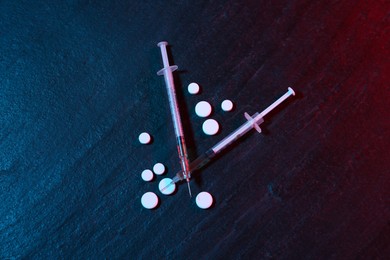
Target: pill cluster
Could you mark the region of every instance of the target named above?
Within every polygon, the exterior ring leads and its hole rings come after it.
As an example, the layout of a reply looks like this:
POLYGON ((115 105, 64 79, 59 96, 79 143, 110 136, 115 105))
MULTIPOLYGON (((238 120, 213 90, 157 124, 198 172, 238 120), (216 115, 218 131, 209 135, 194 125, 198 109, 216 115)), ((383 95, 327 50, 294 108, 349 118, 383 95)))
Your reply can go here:
MULTIPOLYGON (((149 169, 145 169, 141 174, 141 178, 145 181, 149 182, 153 180, 155 175, 163 175, 165 172, 165 166, 161 163, 156 163, 153 167, 153 171, 149 169)), ((141 198, 141 203, 144 208, 149 209, 153 209, 157 207, 159 203, 159 197, 153 192, 145 192, 141 198)), ((159 183, 158 187, 161 193, 165 195, 170 195, 174 193, 176 189, 176 184, 172 182, 172 178, 163 178, 159 183)), ((202 192, 197 195, 196 199, 196 203, 199 208, 204 209, 209 208, 212 204, 213 200, 211 194, 207 192, 202 192)))
MULTIPOLYGON (((210 116, 212 113, 212 107, 210 103, 206 101, 201 101, 197 103, 195 107, 195 111, 196 115, 202 118, 206 118, 210 116)), ((203 132, 207 135, 216 135, 219 131, 219 123, 214 119, 208 118, 210 119, 207 119, 203 122, 202 127, 203 132)), ((188 85, 188 91, 189 93, 194 95, 199 93, 200 91, 200 86, 196 83, 193 82, 188 85)), ((232 110, 234 105, 232 101, 227 99, 221 103, 221 106, 222 110, 227 112, 232 110)))
MULTIPOLYGON (((149 182, 153 180, 155 175, 163 175, 166 170, 164 164, 160 163, 156 163, 150 171, 150 169, 146 169, 141 173, 141 177, 144 181, 149 182)), ((159 197, 153 192, 150 191, 143 194, 141 198, 141 203, 144 208, 149 209, 153 209, 157 207, 159 203, 159 197)), ((159 182, 158 187, 161 193, 165 195, 170 195, 174 193, 176 189, 176 184, 172 182, 172 178, 164 178, 159 182)), ((202 209, 206 209, 210 207, 213 203, 213 199, 210 193, 206 192, 200 192, 197 196, 195 201, 198 207, 202 209)))
MULTIPOLYGON (((145 169, 141 174, 141 178, 145 181, 149 182, 153 180, 155 174, 158 175, 162 175, 165 173, 166 169, 163 163, 157 163, 152 167, 153 171, 149 169, 145 169)), ((141 201, 141 203, 145 208, 150 209, 157 207, 159 200, 158 196, 155 193, 151 192, 147 192, 142 196, 141 201)), ((174 184, 173 184, 168 187, 164 189, 163 188, 167 186, 167 185, 173 181, 169 178, 165 178, 160 181, 159 185, 159 189, 161 193, 165 195, 169 195, 173 193, 176 189, 176 185, 174 184)))
MULTIPOLYGON (((149 182, 153 180, 154 179, 154 175, 162 175, 165 173, 166 169, 163 163, 157 163, 153 166, 152 170, 148 169, 143 170, 141 174, 141 177, 144 181, 149 182)), ((159 201, 158 197, 155 193, 151 192, 147 192, 142 196, 141 201, 141 203, 145 208, 150 209, 154 208, 158 205, 158 201, 159 201)), ((163 194, 168 195, 173 193, 176 187, 174 184, 169 187, 170 188, 163 191, 160 189, 163 194)), ((159 187, 160 187, 170 180, 172 180, 168 178, 166 178, 161 181, 160 182, 159 187)))
MULTIPOLYGON (((197 116, 207 119, 202 124, 202 131, 207 135, 216 135, 219 131, 219 123, 214 119, 208 118, 212 113, 213 108, 209 102, 205 101, 199 101, 196 105, 194 110, 197 116)), ((162 163, 158 162, 150 169, 146 169, 142 171, 141 176, 142 180, 149 182, 153 181, 156 175, 162 176, 166 171, 166 167, 162 163)), ((159 197, 153 192, 150 191, 143 194, 141 201, 142 206, 147 209, 155 209, 159 204, 159 197)), ((209 209, 213 203, 213 198, 211 194, 205 191, 204 191, 197 194, 195 201, 198 207, 202 209, 209 209)), ((158 187, 160 192, 165 195, 170 195, 174 193, 176 189, 176 184, 172 183, 172 179, 168 178, 164 178, 159 182, 158 187)), ((139 135, 138 139, 140 143, 146 145, 152 143, 152 137, 148 132, 144 132, 139 135)), ((197 83, 190 83, 188 86, 188 92, 193 95, 199 94, 201 92, 200 87, 197 83)), ((226 99, 221 104, 221 109, 224 111, 231 111, 234 106, 232 101, 226 99)))

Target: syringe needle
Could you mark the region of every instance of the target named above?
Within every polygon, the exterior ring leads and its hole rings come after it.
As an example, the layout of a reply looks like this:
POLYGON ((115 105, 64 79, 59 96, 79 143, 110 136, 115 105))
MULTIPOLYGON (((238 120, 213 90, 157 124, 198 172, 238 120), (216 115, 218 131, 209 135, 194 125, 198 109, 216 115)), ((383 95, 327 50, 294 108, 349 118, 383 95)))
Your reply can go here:
POLYGON ((187 182, 189 194, 191 198, 192 196, 191 190, 189 182, 187 182))

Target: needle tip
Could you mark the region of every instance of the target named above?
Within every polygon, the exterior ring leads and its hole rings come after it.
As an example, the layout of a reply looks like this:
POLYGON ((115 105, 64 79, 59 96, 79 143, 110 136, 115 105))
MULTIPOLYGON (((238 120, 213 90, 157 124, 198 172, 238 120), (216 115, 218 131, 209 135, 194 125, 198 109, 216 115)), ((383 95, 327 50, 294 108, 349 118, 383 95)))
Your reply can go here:
POLYGON ((192 195, 190 186, 189 182, 187 182, 189 194, 190 196, 191 199, 192 197, 192 195))

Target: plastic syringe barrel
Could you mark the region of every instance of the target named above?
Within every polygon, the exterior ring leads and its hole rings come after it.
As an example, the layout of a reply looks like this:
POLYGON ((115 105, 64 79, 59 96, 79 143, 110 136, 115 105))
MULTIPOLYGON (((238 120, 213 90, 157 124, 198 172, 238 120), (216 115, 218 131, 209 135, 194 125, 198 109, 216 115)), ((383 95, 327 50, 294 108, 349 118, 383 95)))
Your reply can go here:
POLYGON ((174 81, 172 72, 179 68, 175 65, 170 66, 169 64, 166 47, 168 45, 167 41, 158 43, 158 47, 160 47, 163 63, 163 68, 157 72, 157 75, 163 75, 165 80, 169 103, 171 114, 174 126, 175 135, 177 138, 183 136, 182 123, 181 125, 180 115, 178 110, 178 106, 176 98, 176 93, 174 85, 174 81))
MULTIPOLYGON (((253 119, 249 120, 243 124, 237 129, 229 135, 214 146, 210 149, 216 154, 220 152, 236 140, 247 133, 250 130, 255 126, 253 125, 260 123, 260 120, 262 123, 262 118, 258 118, 258 120, 253 119)), ((253 118, 257 117, 258 113, 257 113, 252 116, 252 118, 253 118)))
POLYGON ((192 162, 190 164, 190 170, 193 171, 197 170, 197 169, 201 168, 209 162, 216 154, 217 153, 214 153, 212 149, 209 149, 208 151, 204 153, 192 162))
POLYGON ((186 146, 184 136, 178 105, 176 98, 176 92, 174 86, 174 81, 173 76, 171 72, 177 69, 177 65, 170 66, 169 63, 166 47, 169 43, 162 41, 157 44, 161 51, 163 63, 164 68, 157 72, 158 75, 164 75, 169 102, 172 119, 176 138, 177 146, 178 153, 182 170, 188 182, 190 178, 190 172, 189 168, 188 155, 186 146))
MULTIPOLYGON (((190 168, 191 172, 192 172, 202 167, 210 161, 214 156, 246 133, 257 125, 263 122, 263 117, 266 115, 277 106, 285 100, 290 96, 295 94, 294 90, 289 87, 287 92, 268 107, 260 113, 255 113, 251 118, 251 119, 246 122, 233 132, 211 148, 205 153, 200 156, 190 164, 190 168)), ((176 183, 177 182, 183 180, 182 172, 178 172, 174 177, 172 182, 176 183)))
POLYGON ((260 128, 257 126, 263 122, 263 117, 266 115, 276 107, 290 96, 295 94, 294 90, 293 89, 289 87, 287 92, 282 96, 275 101, 263 111, 260 113, 256 113, 251 117, 250 118, 247 114, 246 116, 248 120, 236 130, 221 141, 211 148, 216 155, 218 153, 237 139, 244 135, 245 134, 250 130, 255 127, 256 128, 260 131, 260 128))

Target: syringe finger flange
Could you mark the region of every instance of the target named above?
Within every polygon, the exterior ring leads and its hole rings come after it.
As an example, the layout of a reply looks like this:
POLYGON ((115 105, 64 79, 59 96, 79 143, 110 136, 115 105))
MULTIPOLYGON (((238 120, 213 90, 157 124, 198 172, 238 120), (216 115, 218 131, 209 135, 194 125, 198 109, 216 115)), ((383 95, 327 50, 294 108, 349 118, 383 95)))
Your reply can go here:
POLYGON ((160 69, 157 73, 158 77, 159 76, 165 75, 164 74, 166 70, 170 70, 172 72, 178 69, 178 66, 176 65, 173 65, 169 66, 170 67, 160 69))
POLYGON ((259 133, 263 132, 262 131, 259 125, 265 121, 263 120, 265 119, 261 118, 256 121, 255 118, 258 114, 259 113, 256 113, 252 116, 251 116, 246 112, 245 111, 244 115, 247 120, 251 122, 253 126, 256 130, 259 133))

